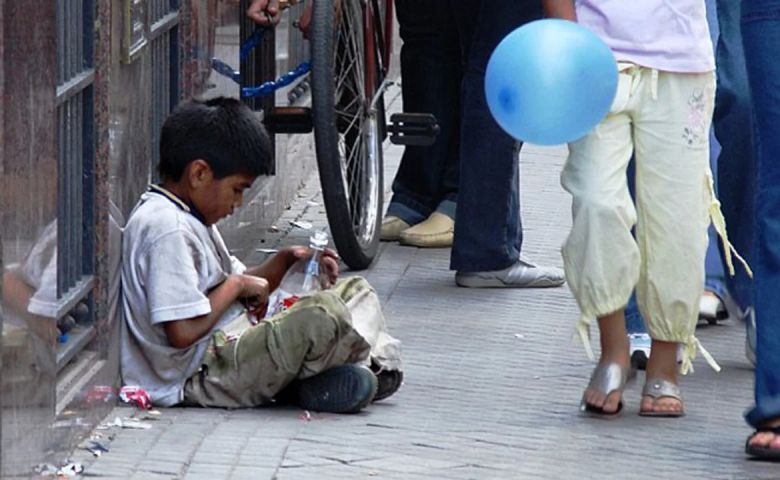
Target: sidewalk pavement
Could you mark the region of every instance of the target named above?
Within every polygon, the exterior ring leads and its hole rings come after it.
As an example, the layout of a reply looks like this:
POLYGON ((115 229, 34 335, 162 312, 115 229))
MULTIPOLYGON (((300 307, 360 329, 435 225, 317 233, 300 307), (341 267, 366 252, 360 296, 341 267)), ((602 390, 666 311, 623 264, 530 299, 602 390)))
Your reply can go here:
MULTIPOLYGON (((111 428, 95 431, 111 450, 96 459, 81 449, 71 459, 85 465, 84 475, 94 478, 185 479, 494 479, 696 478, 780 479, 776 465, 747 461, 742 450, 749 431, 741 416, 752 400, 752 372, 743 354, 744 327, 736 321, 699 329, 699 338, 724 369, 717 374, 700 359, 695 362, 696 373, 683 379, 687 416, 681 419, 650 419, 637 416, 642 375, 626 390, 623 417, 612 421, 582 417, 576 408, 592 367, 581 346, 571 340, 578 309, 567 288, 533 290, 465 289, 455 287, 447 249, 424 250, 383 243, 379 260, 364 274, 380 292, 391 332, 403 341, 406 382, 396 395, 356 415, 307 414, 294 408, 238 410, 162 408, 159 420, 143 422, 152 427, 145 430, 111 428)), ((570 201, 557 182, 566 151, 526 147, 521 157, 525 255, 536 262, 561 266, 559 250, 570 224, 570 201)), ((302 189, 297 201, 259 247, 306 242, 307 232, 289 227, 291 220, 304 220, 321 227, 326 225, 316 173, 302 189)), ((403 149, 388 145, 385 150, 387 194, 403 149)), ((138 413, 129 407, 116 408, 105 421, 138 413)))

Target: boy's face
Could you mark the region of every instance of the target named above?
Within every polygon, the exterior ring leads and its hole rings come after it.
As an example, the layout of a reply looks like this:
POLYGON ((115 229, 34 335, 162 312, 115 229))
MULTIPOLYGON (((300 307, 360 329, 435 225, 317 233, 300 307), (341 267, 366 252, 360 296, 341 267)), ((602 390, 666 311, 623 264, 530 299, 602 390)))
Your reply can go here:
POLYGON ((193 188, 190 193, 190 200, 203 216, 206 224, 211 225, 233 213, 243 203, 243 192, 251 186, 256 177, 245 174, 236 174, 219 179, 215 178, 210 168, 206 165, 205 169, 199 173, 192 183, 193 188))

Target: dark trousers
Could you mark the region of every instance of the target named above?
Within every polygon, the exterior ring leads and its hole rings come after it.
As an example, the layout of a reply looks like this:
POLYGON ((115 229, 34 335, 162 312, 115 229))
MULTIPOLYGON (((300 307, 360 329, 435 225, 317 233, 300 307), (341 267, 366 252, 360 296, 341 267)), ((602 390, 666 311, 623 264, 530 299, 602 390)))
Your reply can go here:
POLYGON ((780 203, 780 135, 776 134, 780 122, 780 65, 777 61, 777 52, 780 47, 780 0, 752 0, 742 3, 741 22, 743 43, 749 83, 752 98, 754 127, 755 159, 754 250, 753 254, 754 288, 753 294, 757 336, 756 351, 757 363, 755 373, 755 406, 746 415, 747 421, 756 428, 767 420, 780 418, 780 302, 780 203))
MULTIPOLYGON (((740 27, 740 3, 729 0, 717 0, 719 29, 721 33, 716 48, 717 79, 718 83, 713 120, 715 134, 721 146, 717 176, 717 189, 731 242, 749 264, 753 264, 753 242, 754 234, 753 219, 755 187, 755 165, 752 142, 750 97, 740 27)), ((752 290, 752 281, 748 276, 745 269, 737 267, 735 276, 725 275, 729 293, 743 311, 753 305, 752 290)))
POLYGON ((441 206, 444 213, 454 218, 454 206, 457 201, 459 177, 460 111, 460 89, 462 76, 460 43, 457 28, 449 18, 450 14, 444 0, 396 0, 397 16, 402 40, 401 61, 402 96, 405 111, 413 113, 431 113, 437 118, 441 132, 432 146, 407 146, 393 184, 393 195, 387 214, 399 217, 410 224, 418 224, 441 206))
MULTIPOLYGON (((519 211, 519 143, 501 129, 492 117, 487 107, 484 90, 484 75, 489 57, 500 41, 515 28, 542 17, 541 2, 524 0, 398 0, 397 7, 403 40, 417 46, 417 51, 426 50, 428 55, 402 53, 402 70, 411 64, 411 71, 403 72, 405 111, 426 111, 423 103, 430 102, 427 111, 441 111, 442 136, 433 148, 440 152, 438 156, 426 155, 424 151, 415 157, 412 149, 408 149, 394 183, 394 202, 410 196, 409 191, 423 191, 420 185, 436 185, 438 176, 438 192, 451 192, 453 152, 457 152, 457 161, 460 171, 455 196, 428 197, 427 212, 434 210, 441 201, 456 198, 455 233, 450 268, 466 272, 504 269, 518 260, 522 242, 522 229, 519 211), (414 91, 425 88, 430 97, 420 104, 406 104, 406 95, 419 99, 414 91), (435 57, 436 61, 416 63, 419 59, 435 57), (453 85, 458 89, 460 95, 453 95, 453 85), (403 165, 407 162, 417 161, 415 166, 403 165), (440 79, 425 78, 436 73, 440 79)), ((429 192, 437 189, 427 187, 429 192)))

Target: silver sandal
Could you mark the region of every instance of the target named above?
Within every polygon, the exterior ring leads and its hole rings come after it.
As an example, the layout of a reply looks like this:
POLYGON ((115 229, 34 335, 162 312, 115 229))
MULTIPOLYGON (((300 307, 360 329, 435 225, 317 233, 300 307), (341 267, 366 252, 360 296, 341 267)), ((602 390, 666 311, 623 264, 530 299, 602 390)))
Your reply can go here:
MULTIPOLYGON (((598 364, 592 374, 587 389, 597 390, 607 396, 617 391, 622 393, 628 380, 632 377, 633 370, 629 367, 623 367, 616 363, 598 364)), ((594 416, 605 417, 613 417, 617 415, 622 411, 623 405, 622 397, 615 412, 605 412, 602 407, 596 407, 586 402, 584 394, 580 404, 580 411, 594 416)))
MULTIPOLYGON (((682 407, 683 403, 679 386, 672 382, 661 378, 651 378, 646 381, 642 391, 642 397, 648 396, 653 398, 653 402, 662 398, 672 398, 678 400, 682 407)), ((684 408, 679 411, 654 411, 640 410, 638 415, 648 417, 658 417, 675 418, 685 416, 684 408)))

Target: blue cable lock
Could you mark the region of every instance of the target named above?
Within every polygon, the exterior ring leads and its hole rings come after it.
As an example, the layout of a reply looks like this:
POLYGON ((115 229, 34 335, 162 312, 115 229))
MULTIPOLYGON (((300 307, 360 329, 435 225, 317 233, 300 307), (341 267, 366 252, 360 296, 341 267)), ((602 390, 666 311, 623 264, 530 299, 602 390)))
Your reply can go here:
MULTIPOLYGON (((242 98, 249 98, 268 95, 279 89, 289 85, 302 76, 306 74, 311 70, 311 66, 310 62, 304 61, 293 70, 284 74, 276 80, 267 82, 255 87, 245 87, 241 88, 241 94, 242 98)), ((246 60, 253 49, 259 45, 262 40, 264 35, 268 28, 258 28, 240 45, 240 59, 242 62, 246 60)), ((217 58, 212 58, 211 62, 211 66, 213 70, 239 84, 241 76, 239 71, 235 70, 229 65, 223 61, 217 58)))

